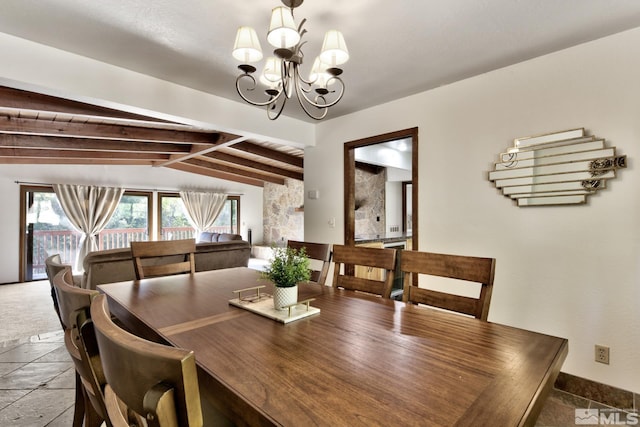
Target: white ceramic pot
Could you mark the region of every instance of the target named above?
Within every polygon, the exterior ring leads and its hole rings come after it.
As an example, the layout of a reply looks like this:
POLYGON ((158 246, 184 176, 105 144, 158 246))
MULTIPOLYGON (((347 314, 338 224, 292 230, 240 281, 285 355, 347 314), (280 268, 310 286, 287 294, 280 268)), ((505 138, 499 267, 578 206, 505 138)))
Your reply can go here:
POLYGON ((274 307, 277 310, 281 310, 283 306, 285 306, 296 303, 298 299, 298 286, 296 285, 292 287, 274 287, 273 297, 274 307))

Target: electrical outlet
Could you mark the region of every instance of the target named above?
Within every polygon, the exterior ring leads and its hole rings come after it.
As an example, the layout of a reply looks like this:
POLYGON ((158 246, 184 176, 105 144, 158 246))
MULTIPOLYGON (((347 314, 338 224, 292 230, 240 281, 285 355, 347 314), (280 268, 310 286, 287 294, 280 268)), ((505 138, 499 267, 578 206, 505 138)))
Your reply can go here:
POLYGON ((605 364, 609 364, 609 354, 610 350, 609 347, 599 345, 595 345, 595 361, 601 363, 605 364))

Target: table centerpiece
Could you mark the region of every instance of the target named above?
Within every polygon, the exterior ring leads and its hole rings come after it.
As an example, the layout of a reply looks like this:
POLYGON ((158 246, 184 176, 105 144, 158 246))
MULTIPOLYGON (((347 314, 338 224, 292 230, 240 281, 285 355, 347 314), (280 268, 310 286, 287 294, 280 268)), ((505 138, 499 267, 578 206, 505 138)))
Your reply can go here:
POLYGON ((310 274, 309 259, 304 248, 298 250, 287 247, 273 247, 274 255, 270 264, 262 273, 262 277, 273 282, 274 286, 273 299, 275 309, 280 310, 288 305, 297 303, 298 297, 298 283, 310 280, 310 274))

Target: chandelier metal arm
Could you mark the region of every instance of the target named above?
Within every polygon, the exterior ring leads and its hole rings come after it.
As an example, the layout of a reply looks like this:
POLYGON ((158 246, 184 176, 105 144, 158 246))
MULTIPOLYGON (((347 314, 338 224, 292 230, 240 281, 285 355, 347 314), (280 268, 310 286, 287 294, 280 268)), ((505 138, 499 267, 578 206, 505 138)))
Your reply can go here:
MULTIPOLYGON (((344 93, 344 84, 341 78, 337 76, 332 76, 327 82, 327 86, 334 82, 339 83, 339 89, 337 97, 331 102, 321 104, 309 98, 306 94, 311 92, 313 90, 312 85, 313 83, 305 80, 300 74, 297 66, 295 69, 295 74, 294 78, 298 95, 298 99, 302 105, 301 96, 305 102, 317 108, 325 109, 337 104, 341 99, 344 93), (306 89, 301 83, 307 85, 306 89)), ((324 94, 319 94, 315 99, 320 99, 325 100, 324 94)), ((334 93, 337 91, 333 90, 326 93, 334 93)))
MULTIPOLYGON (((291 72, 291 68, 296 66, 289 61, 282 60, 281 75, 282 86, 281 91, 284 92, 285 98, 289 98, 293 95, 292 91, 293 91, 291 84, 292 77, 291 72)), ((295 67, 294 72, 295 74, 295 67)))
POLYGON ((283 110, 287 100, 287 96, 283 97, 282 96, 282 101, 279 107, 279 109, 277 103, 278 99, 274 99, 274 103, 273 101, 272 104, 268 105, 266 110, 267 112, 267 116, 269 120, 276 120, 281 114, 283 110), (276 114, 272 115, 273 110, 277 110, 276 114))
MULTIPOLYGON (((295 79, 296 90, 296 94, 298 102, 305 113, 311 118, 317 120, 321 120, 328 114, 328 109, 322 106, 318 106, 317 102, 311 102, 307 97, 304 92, 303 88, 301 87, 301 83, 299 79, 295 79), (320 112, 318 115, 314 114, 309 110, 308 105, 316 107, 320 112)), ((324 98, 321 96, 322 100, 324 98)))
POLYGON ((276 95, 271 95, 268 101, 261 102, 252 100, 243 94, 240 85, 240 81, 245 78, 249 78, 252 82, 252 86, 244 89, 248 91, 253 91, 257 87, 257 83, 254 77, 250 74, 245 73, 240 75, 236 79, 236 88, 238 93, 244 101, 252 105, 257 106, 267 106, 272 104, 281 97, 284 91, 281 88, 276 95))
POLYGON ((321 112, 321 114, 319 115, 315 115, 310 111, 309 110, 301 98, 305 96, 299 93, 301 92, 297 92, 297 97, 300 105, 303 111, 311 118, 315 120, 322 120, 327 114, 328 113, 328 109, 323 107, 318 107, 321 112))

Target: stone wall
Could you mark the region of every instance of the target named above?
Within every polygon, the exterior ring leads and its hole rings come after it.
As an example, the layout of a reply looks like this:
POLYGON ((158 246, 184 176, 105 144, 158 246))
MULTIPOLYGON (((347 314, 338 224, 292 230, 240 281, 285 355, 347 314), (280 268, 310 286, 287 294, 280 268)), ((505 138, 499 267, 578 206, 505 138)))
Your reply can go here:
POLYGON ((385 193, 386 169, 376 174, 356 168, 355 173, 355 197, 356 201, 355 222, 355 236, 361 236, 382 235, 385 231, 385 193))
POLYGON ((264 245, 284 245, 287 240, 303 240, 304 236, 304 213, 301 209, 304 202, 304 182, 293 179, 286 179, 285 185, 280 185, 266 182, 263 191, 263 221, 264 245))

